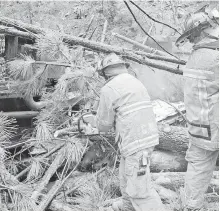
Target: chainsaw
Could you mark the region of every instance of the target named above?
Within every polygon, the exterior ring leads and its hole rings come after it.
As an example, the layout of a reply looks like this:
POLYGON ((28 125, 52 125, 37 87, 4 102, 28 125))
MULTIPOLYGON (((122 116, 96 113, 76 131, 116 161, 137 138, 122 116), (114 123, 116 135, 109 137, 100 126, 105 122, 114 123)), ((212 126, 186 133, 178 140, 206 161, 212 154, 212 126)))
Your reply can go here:
POLYGON ((74 118, 72 122, 72 126, 58 130, 54 133, 54 137, 56 138, 63 135, 82 135, 87 136, 108 135, 112 135, 112 133, 109 133, 99 132, 97 128, 96 129, 95 117, 96 111, 86 111, 88 112, 84 112, 79 116, 74 118))

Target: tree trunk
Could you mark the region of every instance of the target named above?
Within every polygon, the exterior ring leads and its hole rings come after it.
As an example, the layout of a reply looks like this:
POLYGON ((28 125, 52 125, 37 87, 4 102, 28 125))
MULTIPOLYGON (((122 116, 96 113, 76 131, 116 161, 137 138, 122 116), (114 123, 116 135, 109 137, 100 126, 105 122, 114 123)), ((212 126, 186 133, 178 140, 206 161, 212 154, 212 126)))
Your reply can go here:
POLYGON ((151 167, 151 171, 154 172, 159 172, 163 170, 167 171, 180 172, 185 172, 187 168, 187 162, 185 159, 185 155, 186 151, 188 148, 189 137, 188 136, 188 132, 187 128, 182 127, 170 126, 169 125, 163 126, 162 124, 158 124, 159 134, 159 145, 156 146, 154 151, 152 155, 151 167))
POLYGON ((160 139, 159 140, 159 145, 156 146, 156 149, 159 150, 163 150, 175 152, 184 154, 188 147, 189 139, 188 132, 187 128, 182 127, 170 126, 163 126, 162 124, 158 124, 159 134, 160 139))
POLYGON ((155 150, 152 154, 151 159, 151 164, 150 166, 151 172, 159 172, 163 171, 178 172, 185 172, 187 168, 187 162, 185 159, 185 154, 176 152, 164 151, 155 150))
POLYGON ((37 33, 45 34, 47 30, 47 29, 37 27, 37 26, 30 24, 24 23, 21 21, 16 20, 5 17, 0 17, 0 23, 5 24, 8 26, 12 26, 18 29, 18 30, 29 31, 33 33, 39 34, 37 33))

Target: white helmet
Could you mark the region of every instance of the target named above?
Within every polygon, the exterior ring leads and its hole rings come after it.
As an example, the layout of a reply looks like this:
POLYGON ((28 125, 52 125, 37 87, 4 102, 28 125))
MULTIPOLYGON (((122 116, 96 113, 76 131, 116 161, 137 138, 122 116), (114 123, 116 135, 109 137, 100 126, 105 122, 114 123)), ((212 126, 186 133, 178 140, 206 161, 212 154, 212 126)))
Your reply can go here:
MULTIPOLYGON (((180 46, 184 44, 188 41, 192 43, 194 42, 195 38, 199 37, 201 36, 201 32, 209 28, 217 28, 215 27, 219 25, 219 12, 215 9, 211 10, 207 4, 200 9, 194 13, 187 16, 184 25, 184 32, 177 40, 175 44, 178 46, 180 46)), ((212 37, 211 33, 210 35, 209 33, 210 38, 212 37)))
POLYGON ((108 67, 116 67, 121 65, 125 65, 127 68, 131 65, 130 64, 123 61, 119 56, 114 53, 111 53, 105 57, 100 61, 99 61, 97 69, 99 75, 104 76, 105 76, 105 72, 108 67))

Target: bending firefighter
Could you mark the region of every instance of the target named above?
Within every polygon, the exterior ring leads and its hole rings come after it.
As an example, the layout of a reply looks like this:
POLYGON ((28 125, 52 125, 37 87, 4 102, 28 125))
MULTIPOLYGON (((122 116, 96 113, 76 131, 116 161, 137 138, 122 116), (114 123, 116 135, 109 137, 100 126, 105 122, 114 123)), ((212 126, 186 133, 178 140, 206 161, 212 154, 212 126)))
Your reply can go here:
POLYGON ((194 49, 184 70, 185 85, 184 88, 184 98, 186 109, 186 114, 188 122, 188 130, 190 138, 190 142, 186 157, 188 164, 185 182, 183 202, 185 205, 185 210, 202 210, 204 206, 204 195, 210 182, 215 166, 219 151, 219 82, 219 51, 219 16, 217 10, 211 10, 207 5, 185 19, 185 32, 180 36, 176 42, 177 47, 188 41, 194 44, 194 49))
POLYGON ((97 111, 96 122, 97 127, 100 132, 106 132, 114 127, 116 132, 116 138, 121 154, 120 168, 119 172, 121 193, 122 193, 122 200, 114 203, 112 207, 115 211, 122 210, 132 210, 133 208, 137 211, 163 211, 163 205, 159 196, 152 186, 149 167, 150 165, 150 157, 155 145, 159 144, 159 139, 156 122, 148 92, 141 82, 127 72, 127 68, 129 64, 125 63, 122 59, 115 54, 112 53, 105 57, 99 64, 98 73, 105 78, 106 82, 105 86, 101 90, 99 106, 97 111))

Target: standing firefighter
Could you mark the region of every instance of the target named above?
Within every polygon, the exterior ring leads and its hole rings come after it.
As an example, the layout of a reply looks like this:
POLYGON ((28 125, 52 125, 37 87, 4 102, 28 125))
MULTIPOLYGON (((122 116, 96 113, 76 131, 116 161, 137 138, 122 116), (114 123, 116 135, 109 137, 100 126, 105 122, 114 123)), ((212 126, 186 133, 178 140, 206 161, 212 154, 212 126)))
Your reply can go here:
POLYGON ((101 90, 100 100, 96 118, 97 127, 99 131, 105 132, 114 127, 116 132, 116 138, 121 154, 120 168, 119 172, 120 182, 120 186, 122 194, 122 201, 113 204, 113 208, 115 211, 120 210, 133 210, 128 207, 133 207, 137 211, 163 211, 163 205, 159 196, 152 186, 149 167, 150 163, 150 157, 155 145, 159 144, 159 139, 156 122, 151 103, 150 98, 146 89, 140 81, 128 73, 127 68, 130 65, 126 63, 119 57, 113 53, 107 56, 99 63, 98 72, 107 82, 101 90))
POLYGON ((194 44, 194 49, 184 70, 185 85, 184 88, 184 98, 188 123, 188 130, 190 137, 190 143, 186 155, 186 159, 188 162, 188 166, 186 175, 183 202, 185 201, 185 210, 202 210, 204 206, 204 195, 210 182, 218 155, 219 143, 219 85, 218 81, 219 69, 219 16, 217 10, 211 10, 207 5, 193 14, 187 17, 185 23, 185 32, 180 36, 176 42, 177 47, 178 46, 188 41, 194 44))

